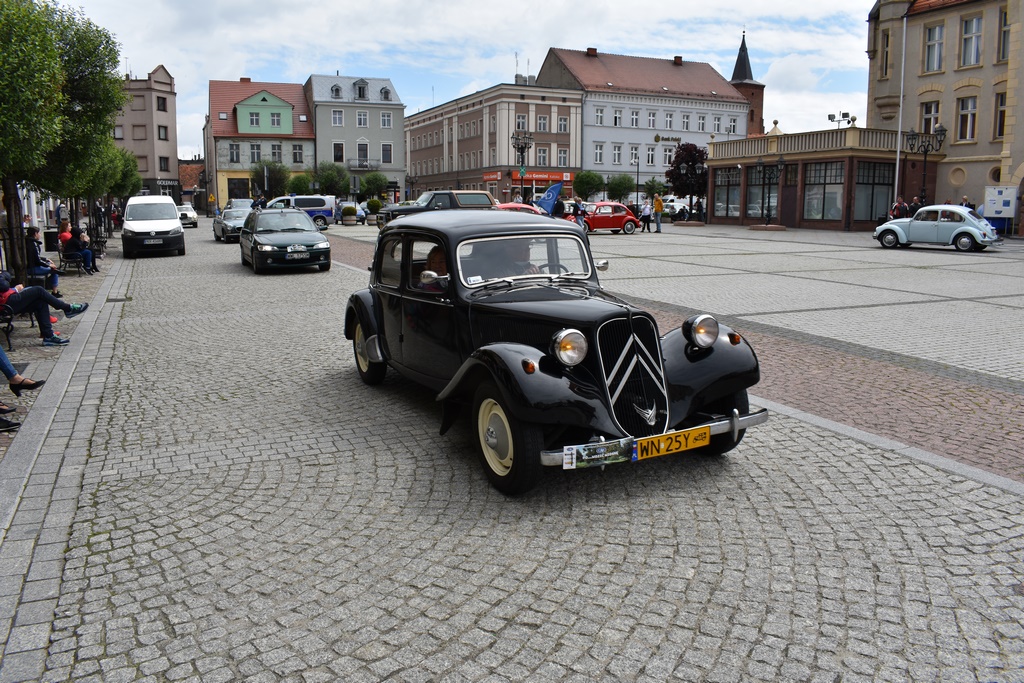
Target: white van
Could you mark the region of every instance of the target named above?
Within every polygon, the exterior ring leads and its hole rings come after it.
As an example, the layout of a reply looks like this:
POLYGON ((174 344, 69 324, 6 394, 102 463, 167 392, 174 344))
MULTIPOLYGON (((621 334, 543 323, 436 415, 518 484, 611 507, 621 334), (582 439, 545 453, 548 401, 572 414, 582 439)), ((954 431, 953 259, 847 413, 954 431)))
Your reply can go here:
POLYGON ((324 230, 334 218, 335 206, 335 197, 328 195, 289 195, 275 198, 268 203, 267 209, 294 208, 307 212, 319 229, 324 230))
POLYGON ((129 198, 123 211, 122 245, 125 258, 134 258, 139 252, 168 251, 176 251, 179 256, 186 253, 183 227, 173 197, 161 195, 144 195, 129 198))

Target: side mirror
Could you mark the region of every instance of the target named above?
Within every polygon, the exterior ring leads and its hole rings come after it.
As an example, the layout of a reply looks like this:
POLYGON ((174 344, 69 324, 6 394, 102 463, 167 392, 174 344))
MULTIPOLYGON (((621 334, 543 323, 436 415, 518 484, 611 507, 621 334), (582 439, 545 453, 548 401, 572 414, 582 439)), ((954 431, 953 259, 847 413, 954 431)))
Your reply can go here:
POLYGON ((425 270, 420 273, 420 283, 423 285, 437 285, 443 287, 447 287, 450 275, 438 275, 435 271, 425 270))
POLYGON ((595 265, 596 270, 603 272, 609 270, 609 261, 606 259, 602 259, 594 262, 594 267, 595 265))

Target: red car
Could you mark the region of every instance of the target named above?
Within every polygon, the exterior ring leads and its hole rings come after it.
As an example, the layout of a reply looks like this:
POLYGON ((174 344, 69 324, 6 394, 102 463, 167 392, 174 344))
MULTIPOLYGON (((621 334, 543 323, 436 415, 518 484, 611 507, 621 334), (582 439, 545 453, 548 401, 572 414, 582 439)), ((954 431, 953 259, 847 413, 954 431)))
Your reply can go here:
POLYGON ((589 231, 608 229, 617 234, 620 230, 626 234, 633 234, 638 226, 638 218, 622 203, 604 201, 586 205, 588 212, 584 219, 586 226, 589 231))

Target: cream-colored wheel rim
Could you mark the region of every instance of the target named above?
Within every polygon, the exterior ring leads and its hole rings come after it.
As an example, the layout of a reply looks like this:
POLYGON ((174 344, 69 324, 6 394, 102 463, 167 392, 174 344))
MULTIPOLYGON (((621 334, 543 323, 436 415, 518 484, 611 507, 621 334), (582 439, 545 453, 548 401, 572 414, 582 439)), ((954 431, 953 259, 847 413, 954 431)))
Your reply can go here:
POLYGON ((479 408, 477 423, 478 427, 478 437, 483 454, 488 465, 494 473, 500 476, 507 476, 512 468, 514 456, 514 448, 512 440, 512 431, 503 408, 495 400, 488 398, 482 401, 479 408))

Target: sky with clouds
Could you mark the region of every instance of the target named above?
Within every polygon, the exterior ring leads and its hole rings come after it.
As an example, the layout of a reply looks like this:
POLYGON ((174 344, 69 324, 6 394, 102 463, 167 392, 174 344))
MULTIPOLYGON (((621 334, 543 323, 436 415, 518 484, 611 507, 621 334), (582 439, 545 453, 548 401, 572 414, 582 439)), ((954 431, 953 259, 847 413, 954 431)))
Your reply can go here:
POLYGON ((140 79, 162 63, 176 80, 179 158, 202 155, 202 129, 208 109, 208 81, 248 77, 255 81, 304 83, 312 73, 391 78, 408 115, 499 83, 513 82, 515 73, 537 74, 549 47, 582 50, 593 46, 601 52, 669 59, 679 54, 688 61, 706 62, 730 79, 744 31, 754 78, 766 85, 764 118, 767 129, 775 119, 786 133, 829 129, 828 114, 847 112, 865 122, 867 80, 866 21, 874 0, 775 0, 734 0, 730 3, 593 0, 587 3, 551 0, 523 13, 517 7, 473 0, 393 0, 286 3, 255 3, 239 0, 153 0, 129 4, 121 0, 62 1, 112 33, 120 44, 123 72, 140 79))

